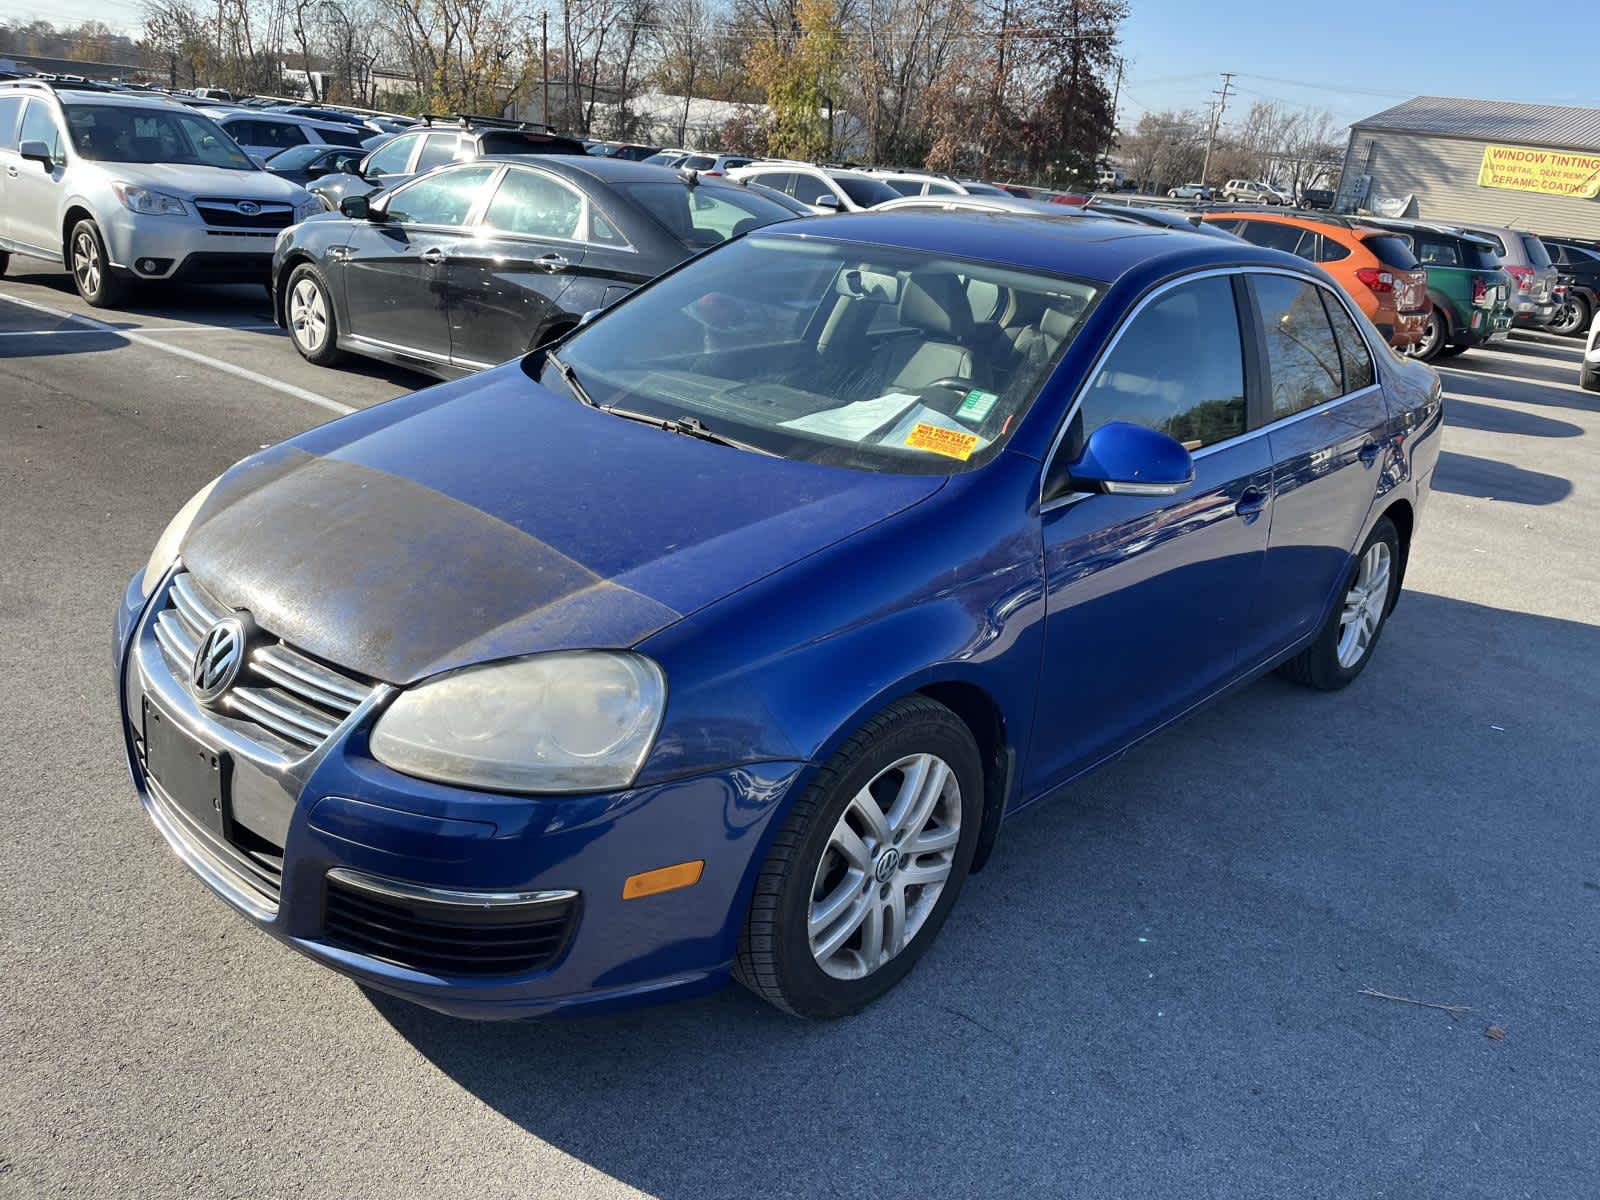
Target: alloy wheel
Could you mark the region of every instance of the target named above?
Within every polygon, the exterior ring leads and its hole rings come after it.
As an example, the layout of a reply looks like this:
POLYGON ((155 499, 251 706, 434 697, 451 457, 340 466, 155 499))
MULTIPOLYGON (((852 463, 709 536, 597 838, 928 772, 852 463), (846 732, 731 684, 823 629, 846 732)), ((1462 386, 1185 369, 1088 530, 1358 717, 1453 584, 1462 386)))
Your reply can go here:
POLYGON ((1442 326, 1437 314, 1429 314, 1420 339, 1404 349, 1404 355, 1426 361, 1432 358, 1436 354, 1443 335, 1442 326))
POLYGON ((81 229, 74 240, 73 249, 73 273, 81 291, 87 295, 92 295, 99 290, 102 272, 99 249, 95 239, 89 229, 81 229))
POLYGON ((290 323, 294 338, 303 350, 314 354, 326 340, 328 325, 326 305, 320 288, 310 278, 303 278, 296 283, 290 298, 290 323))
POLYGON ((1559 308, 1550 327, 1552 332, 1565 336, 1579 332, 1587 327, 1586 313, 1580 304, 1568 301, 1559 308))
POLYGON ((1391 566, 1391 554, 1388 544, 1376 540, 1363 555, 1355 581, 1345 597, 1336 652, 1339 665, 1346 670, 1352 669, 1366 656, 1381 624, 1388 598, 1391 566))
POLYGON ((862 979, 876 971, 910 945, 936 906, 950 876, 960 841, 961 791, 955 772, 935 754, 916 754, 889 764, 856 794, 839 817, 820 860, 812 883, 807 930, 813 957, 823 971, 836 979, 862 979))

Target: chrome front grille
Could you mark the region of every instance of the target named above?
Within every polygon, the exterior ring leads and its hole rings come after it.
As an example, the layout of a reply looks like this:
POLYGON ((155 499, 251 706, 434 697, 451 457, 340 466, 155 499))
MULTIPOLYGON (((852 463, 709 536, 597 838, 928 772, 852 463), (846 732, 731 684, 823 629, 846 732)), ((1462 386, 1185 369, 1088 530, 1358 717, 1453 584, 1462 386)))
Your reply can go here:
MULTIPOLYGON (((250 648, 237 680, 211 707, 245 726, 244 731, 284 752, 314 751, 371 695, 374 685, 348 675, 306 655, 277 639, 250 648)), ((204 590, 186 571, 174 576, 166 607, 156 617, 153 633, 173 674, 192 693, 190 673, 197 648, 208 630, 218 621, 235 614, 204 590)))

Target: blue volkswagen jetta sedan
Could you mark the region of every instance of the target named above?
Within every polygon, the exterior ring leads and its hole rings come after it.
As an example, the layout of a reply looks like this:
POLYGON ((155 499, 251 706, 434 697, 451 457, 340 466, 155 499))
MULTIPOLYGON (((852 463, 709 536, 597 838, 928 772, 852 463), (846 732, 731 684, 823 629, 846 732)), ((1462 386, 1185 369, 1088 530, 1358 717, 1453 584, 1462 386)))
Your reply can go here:
POLYGON ((1328 276, 1301 259, 1244 244, 1090 218, 1066 222, 987 214, 866 214, 797 222, 744 236, 664 276, 543 353, 353 414, 243 460, 197 494, 174 519, 120 604, 116 644, 127 758, 145 810, 172 847, 213 890, 276 938, 369 986, 466 1017, 527 1016, 686 995, 736 979, 783 1010, 814 1017, 851 1013, 891 988, 925 952, 1008 817, 1231 687, 1271 670, 1332 691, 1364 670, 1394 604, 1439 450, 1442 408, 1436 376, 1393 355, 1328 276))

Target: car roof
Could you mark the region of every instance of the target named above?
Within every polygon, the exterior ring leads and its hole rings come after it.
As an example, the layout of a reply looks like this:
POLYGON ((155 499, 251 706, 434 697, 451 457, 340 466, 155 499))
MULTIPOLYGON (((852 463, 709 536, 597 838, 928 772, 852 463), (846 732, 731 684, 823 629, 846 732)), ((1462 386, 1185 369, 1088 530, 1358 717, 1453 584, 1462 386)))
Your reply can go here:
POLYGON ((560 154, 526 154, 498 153, 481 157, 478 162, 502 161, 552 168, 562 173, 580 175, 610 183, 633 181, 642 182, 683 180, 677 169, 660 164, 648 164, 642 161, 615 158, 607 156, 560 154))
POLYGON ((1169 228, 1105 219, 1060 220, 1026 214, 967 211, 933 212, 870 211, 801 219, 762 228, 762 236, 813 237, 889 246, 950 255, 1111 283, 1133 269, 1163 262, 1174 271, 1226 265, 1291 266, 1304 271, 1309 264, 1286 254, 1237 240, 1223 240, 1169 228))
MULTIPOLYGON (((3 89, 9 94, 37 96, 43 98, 53 95, 64 104, 94 103, 123 107, 159 108, 166 110, 180 109, 184 107, 163 94, 148 92, 121 92, 106 90, 78 89, 65 85, 57 85, 53 89, 34 86, 10 86, 3 89)), ((24 79, 5 83, 25 83, 24 79)))

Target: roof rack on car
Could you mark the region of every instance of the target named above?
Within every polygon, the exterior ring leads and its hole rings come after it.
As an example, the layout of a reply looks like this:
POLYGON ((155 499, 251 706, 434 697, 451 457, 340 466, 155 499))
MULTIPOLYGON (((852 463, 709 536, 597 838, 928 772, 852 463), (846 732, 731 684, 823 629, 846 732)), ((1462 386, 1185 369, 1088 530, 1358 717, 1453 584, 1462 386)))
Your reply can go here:
POLYGON ((422 115, 419 119, 421 124, 428 127, 447 124, 453 124, 461 128, 480 126, 554 134, 558 131, 553 125, 530 121, 521 121, 508 118, 458 112, 448 115, 430 113, 422 115))
POLYGON ((113 93, 124 91, 122 87, 85 78, 80 76, 47 74, 4 80, 0 80, 0 84, 13 87, 28 87, 51 91, 61 90, 94 91, 113 93))

